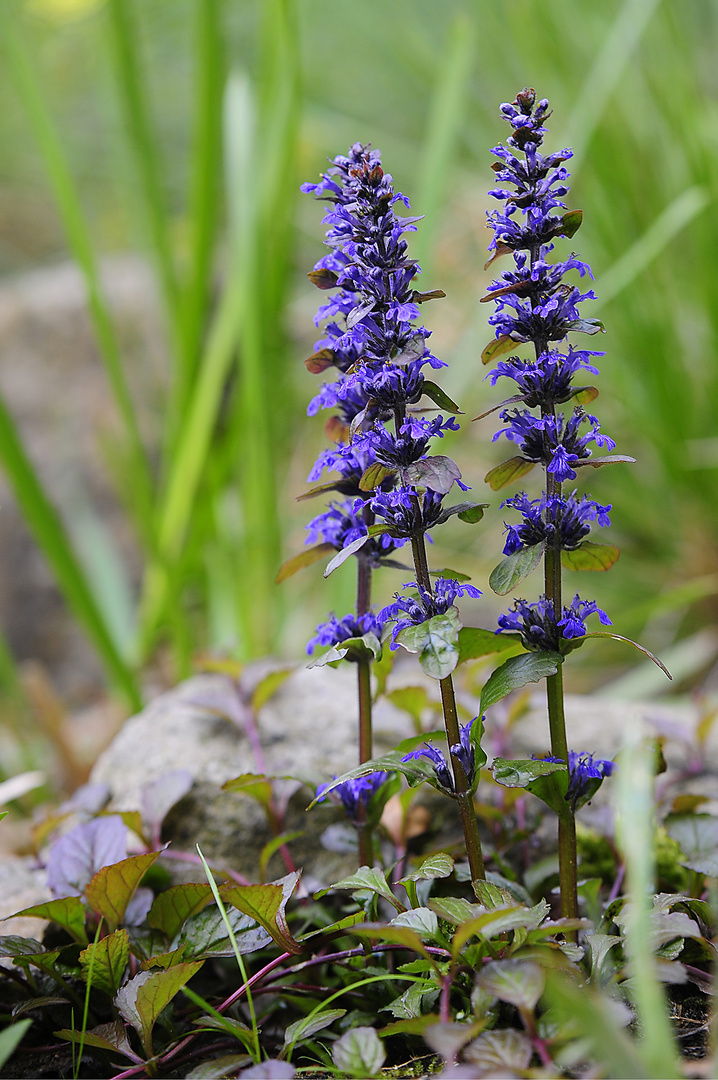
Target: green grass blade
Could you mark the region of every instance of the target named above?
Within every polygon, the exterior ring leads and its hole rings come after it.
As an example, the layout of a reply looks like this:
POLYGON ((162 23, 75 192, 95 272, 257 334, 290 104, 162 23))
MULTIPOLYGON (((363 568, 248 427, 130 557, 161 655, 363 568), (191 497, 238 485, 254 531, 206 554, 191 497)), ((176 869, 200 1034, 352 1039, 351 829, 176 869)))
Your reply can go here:
POLYGON ((601 277, 596 287, 598 299, 592 306, 592 313, 596 312, 629 285, 665 248, 684 228, 708 206, 711 200, 707 188, 695 185, 682 192, 665 208, 645 232, 601 277))
POLYGON ((574 155, 571 170, 573 183, 584 159, 586 150, 608 105, 612 93, 639 43, 646 28, 661 0, 627 0, 619 11, 574 103, 571 115, 565 129, 557 140, 557 145, 573 147, 574 155))
POLYGON ((134 516, 138 530, 146 546, 151 546, 152 492, 151 475, 138 430, 134 408, 124 374, 122 358, 102 286, 81 205, 66 158, 38 79, 19 29, 8 9, 3 12, 1 39, 16 88, 45 161, 48 175, 63 223, 71 253, 77 262, 83 275, 93 326, 114 398, 124 425, 127 440, 129 464, 133 474, 133 489, 135 496, 134 516))
POLYGON ((167 216, 156 149, 158 141, 151 122, 147 100, 146 87, 138 54, 136 36, 127 0, 108 0, 108 38, 119 89, 119 98, 136 167, 143 204, 144 215, 151 240, 152 251, 165 304, 168 323, 177 361, 182 364, 181 341, 179 337, 181 302, 169 236, 167 216))
POLYGON ((638 1014, 641 1035, 640 1051, 648 1076, 663 1080, 668 1080, 679 1075, 676 1051, 668 1018, 665 994, 659 980, 652 946, 651 897, 655 889, 653 806, 654 798, 653 752, 633 725, 628 726, 621 755, 616 783, 617 793, 617 814, 620 842, 626 864, 627 895, 630 906, 626 924, 626 942, 631 968, 632 994, 638 1014))
POLYGON ((439 71, 436 86, 430 108, 416 195, 412 200, 414 211, 425 215, 414 244, 414 253, 424 270, 424 280, 429 281, 436 233, 441 220, 441 210, 446 198, 452 164, 462 127, 469 77, 475 54, 474 24, 463 14, 455 17, 451 25, 444 59, 439 71))
POLYGON ((139 708, 142 703, 133 673, 120 654, 71 545, 60 517, 48 498, 25 451, 14 423, 3 401, 0 397, 0 458, 20 509, 45 557, 66 600, 94 646, 111 680, 123 694, 132 708, 139 708))
POLYGON ((221 23, 222 0, 196 0, 194 29, 196 77, 194 129, 188 214, 191 231, 189 279, 184 297, 182 330, 187 364, 177 381, 177 416, 184 416, 198 362, 210 299, 213 251, 219 218, 222 159, 222 105, 225 81, 225 54, 221 23))

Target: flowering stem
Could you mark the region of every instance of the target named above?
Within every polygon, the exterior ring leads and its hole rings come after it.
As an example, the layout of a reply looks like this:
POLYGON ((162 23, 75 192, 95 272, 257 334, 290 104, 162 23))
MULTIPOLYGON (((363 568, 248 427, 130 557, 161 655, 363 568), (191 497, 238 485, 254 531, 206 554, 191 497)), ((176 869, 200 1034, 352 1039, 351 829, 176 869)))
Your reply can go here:
MULTIPOLYGON (((469 786, 465 772, 461 763, 454 755, 450 754, 454 785, 470 868, 472 881, 485 880, 485 871, 476 816, 473 806, 473 798, 469 793, 469 786)), ((460 732, 452 677, 450 675, 440 680, 444 720, 449 748, 460 744, 460 732)), ((428 593, 432 592, 424 535, 412 536, 412 549, 417 577, 417 581, 428 593)))
MULTIPOLYGON (((371 672, 369 659, 360 659, 357 664, 359 717, 359 765, 369 760, 373 757, 372 721, 371 672)), ((357 556, 357 590, 356 614, 359 619, 369 610, 371 586, 371 566, 364 553, 360 551, 357 556)), ((359 865, 372 866, 374 860, 372 832, 368 824, 361 824, 358 831, 359 856, 359 865)))

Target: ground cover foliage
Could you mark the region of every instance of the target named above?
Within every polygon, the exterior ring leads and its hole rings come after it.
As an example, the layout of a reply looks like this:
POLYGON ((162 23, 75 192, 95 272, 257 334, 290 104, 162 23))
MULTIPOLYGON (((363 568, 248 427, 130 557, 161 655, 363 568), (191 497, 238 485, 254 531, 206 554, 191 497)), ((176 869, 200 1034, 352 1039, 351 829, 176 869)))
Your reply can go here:
MULTIPOLYGON (((597 602, 563 595, 563 571, 601 577, 617 563, 618 547, 586 539, 592 526, 607 527, 609 506, 561 487, 604 465, 633 465, 586 410, 599 396, 594 385, 572 385, 602 354, 566 344, 568 333, 598 337, 605 325, 577 308, 595 294, 577 281, 592 271, 569 250, 584 216, 566 204, 569 150, 540 151, 551 110, 529 87, 514 98, 500 107, 511 133, 495 154, 490 263, 510 255, 515 264, 486 285, 490 331, 473 342, 474 360, 515 381, 518 392, 476 418, 498 412, 515 455, 485 472, 492 493, 543 469, 545 490, 537 500, 522 492, 501 504, 523 521, 506 524, 503 557, 486 578, 496 597, 512 597, 541 565, 544 591, 482 626, 463 626, 459 607, 482 596, 467 574, 446 567, 424 540, 437 525, 481 531, 488 506, 473 494, 444 506, 455 486, 468 490, 453 455, 459 403, 437 380, 444 364, 420 319, 445 290, 416 288, 419 265, 406 246, 418 223, 372 145, 354 142, 306 192, 328 201, 326 253, 308 276, 327 298, 316 319, 323 335, 305 365, 315 375, 333 374, 308 411, 330 410, 324 448, 300 499, 342 496, 311 521, 306 549, 281 565, 279 584, 322 560, 325 577, 356 577, 356 610, 321 624, 308 647, 314 668, 350 664, 357 673, 359 766, 316 787, 302 778, 243 773, 224 788, 264 807, 272 834, 251 881, 192 852, 196 881, 174 882, 162 822, 191 787, 191 775, 175 771, 144 787, 141 812, 114 813, 101 786, 83 787, 36 828, 35 841, 53 899, 15 913, 50 925, 36 937, 0 936, 3 1067, 7 1075, 138 1076, 599 1076, 664 1077, 704 1075, 692 1060, 716 1053, 710 1005, 714 964, 718 828, 708 797, 684 793, 682 773, 664 778, 663 746, 630 727, 610 760, 570 745, 563 714, 563 670, 591 637, 637 647, 664 679, 669 669, 650 649, 610 630, 588 631, 585 619, 611 620, 597 602), (305 785, 309 814, 336 802, 348 823, 327 830, 322 842, 353 857, 357 869, 320 889, 306 890, 283 821, 281 786, 288 778, 305 785), (531 758, 511 756, 512 729, 534 684, 546 682, 550 732, 531 758), (372 709, 384 694, 414 719, 416 734, 380 757, 373 753, 372 709), (412 655, 440 692, 441 707, 432 708, 424 685, 386 689, 399 650, 412 655), (383 608, 372 597, 374 571, 414 573, 383 608), (500 706, 506 723, 494 746, 484 738, 485 713, 500 706), (582 818, 587 805, 609 788, 614 816, 582 818), (425 788, 442 837, 417 810, 425 788), (270 860, 281 854, 287 873, 267 882, 270 860), (428 454, 431 439, 446 439, 447 453, 428 454)), ((188 667, 198 625, 232 626, 246 654, 270 647, 277 609, 272 593, 282 530, 275 490, 281 438, 264 417, 270 380, 279 374, 289 254, 287 235, 298 124, 295 8, 277 1, 266 18, 259 94, 246 78, 223 81, 219 2, 196 7, 199 83, 192 272, 182 281, 172 248, 138 62, 131 4, 109 0, 106 26, 169 326, 174 367, 156 476, 138 430, 81 210, 19 20, 11 14, 5 47, 88 288, 104 361, 125 431, 114 464, 146 558, 135 635, 120 642, 7 413, 0 424, 0 454, 55 573, 120 694, 138 704, 143 666, 169 640, 176 672, 188 667), (229 125, 227 165, 238 192, 225 288, 217 305, 211 296, 212 256, 220 225, 211 207, 221 150, 221 102, 229 125), (240 459, 241 529, 225 505, 240 459), (251 590, 224 558, 236 542, 251 590), (241 358, 238 385, 231 381, 237 345, 241 358), (234 422, 216 424, 220 410, 235 411, 234 422)), ((709 198, 704 188, 691 188, 673 215, 613 275, 628 281, 709 198)), ((459 22, 437 101, 450 100, 456 124, 469 21, 459 22)), ((611 27, 611 47, 623 39, 625 61, 639 40, 654 6, 627 3, 611 27)), ((253 691, 255 708, 272 696, 284 675, 273 673, 253 691)), ((430 207, 442 188, 428 167, 424 193, 430 207)), ((239 675, 233 662, 223 660, 229 702, 239 675)), ((712 593, 709 578, 675 603, 712 593)), ((589 137, 577 119, 573 134, 583 153, 589 137)))

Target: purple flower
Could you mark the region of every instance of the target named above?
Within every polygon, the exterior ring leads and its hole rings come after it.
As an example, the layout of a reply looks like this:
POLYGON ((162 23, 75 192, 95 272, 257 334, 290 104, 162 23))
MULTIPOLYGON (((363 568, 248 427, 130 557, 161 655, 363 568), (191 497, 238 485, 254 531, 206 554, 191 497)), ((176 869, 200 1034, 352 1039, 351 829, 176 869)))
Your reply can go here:
POLYGON ((483 594, 473 586, 450 579, 439 577, 433 582, 433 592, 429 592, 416 582, 410 582, 404 585, 403 589, 412 588, 417 589, 417 596, 413 597, 396 593, 394 602, 383 609, 379 616, 382 622, 395 621, 392 637, 392 649, 397 648, 396 637, 406 627, 423 623, 437 615, 445 614, 459 596, 467 595, 477 599, 483 594))
POLYGON ((394 435, 387 427, 380 423, 356 436, 352 445, 371 453, 378 462, 391 468, 404 468, 424 457, 432 438, 443 438, 445 432, 459 430, 459 425, 453 417, 446 420, 440 415, 430 420, 413 417, 405 418, 398 435, 394 435))
POLYGON ((381 637, 384 622, 380 618, 369 612, 357 617, 351 613, 338 620, 334 614, 330 615, 328 621, 316 627, 317 633, 308 643, 306 647, 307 654, 312 654, 316 646, 334 646, 352 638, 361 638, 364 634, 373 633, 377 638, 381 637))
POLYGON ((587 350, 576 350, 570 346, 567 355, 553 351, 543 353, 539 361, 524 360, 517 357, 511 357, 506 361, 500 361, 495 368, 486 376, 493 386, 501 376, 515 380, 525 405, 530 408, 550 406, 566 402, 572 394, 572 381, 575 374, 582 368, 594 375, 599 375, 598 369, 588 361, 588 357, 605 354, 587 350))
MULTIPOLYGON (((594 758, 593 754, 586 752, 569 751, 569 760, 568 764, 569 780, 566 799, 574 813, 594 795, 600 786, 604 778, 611 776, 616 766, 614 761, 594 758)), ((545 757, 544 761, 564 763, 564 759, 553 757, 545 757)))
MULTIPOLYGON (((347 816, 354 825, 362 824, 365 820, 367 807, 373 796, 387 780, 390 775, 386 772, 375 772, 362 777, 346 781, 333 789, 329 794, 341 801, 347 816)), ((323 801, 327 797, 325 793, 331 784, 327 783, 317 786, 317 801, 323 801)))
POLYGON ((499 616, 497 633, 508 631, 520 633, 524 647, 532 651, 539 650, 561 652, 567 651, 564 642, 571 639, 582 637, 587 633, 585 619, 595 612, 603 625, 612 625, 606 613, 600 609, 594 601, 584 601, 576 594, 569 607, 563 607, 562 617, 557 621, 553 601, 542 595, 537 602, 529 603, 520 599, 514 600, 513 610, 499 616))
MULTIPOLYGON (((456 789, 454 785, 452 772, 443 753, 428 742, 422 749, 408 753, 402 759, 403 763, 419 757, 426 757, 433 762, 437 781, 442 788, 449 793, 454 794, 456 789)), ((473 784, 475 776, 475 749, 471 742, 471 729, 477 718, 476 717, 468 723, 460 728, 460 743, 451 746, 450 754, 459 761, 464 771, 469 787, 473 784)))
POLYGON ((511 507, 523 515, 523 520, 519 525, 506 526, 507 535, 503 554, 510 555, 524 547, 529 547, 546 540, 550 543, 558 530, 561 548, 568 550, 575 549, 590 531, 591 523, 595 521, 602 527, 610 527, 610 520, 608 516, 611 506, 602 506, 584 494, 579 498, 575 491, 568 497, 542 495, 539 499, 532 500, 523 492, 502 502, 502 507, 511 507))
MULTIPOLYGON (((331 544, 338 551, 367 533, 367 526, 363 517, 362 510, 367 501, 360 498, 355 500, 347 500, 339 503, 331 502, 328 510, 314 518, 306 527, 308 534, 305 543, 309 544, 326 543, 331 544)), ((392 538, 384 533, 369 540, 361 549, 369 558, 374 566, 383 558, 405 542, 399 538, 392 538)))
POLYGON ((598 419, 588 414, 580 406, 575 408, 571 416, 566 420, 563 414, 557 415, 547 414, 540 417, 535 416, 527 410, 506 410, 500 415, 508 427, 494 435, 493 442, 502 435, 518 444, 522 456, 528 460, 542 463, 558 482, 576 478, 575 464, 592 456, 587 444, 594 442, 600 447, 610 449, 615 447, 614 440, 600 432, 598 419), (580 426, 587 421, 591 426, 584 434, 580 435, 580 426))
POLYGON ((443 513, 443 495, 430 489, 426 490, 422 496, 409 487, 399 487, 389 492, 377 492, 372 498, 369 505, 373 514, 391 526, 393 536, 409 539, 425 532, 438 523, 443 513))

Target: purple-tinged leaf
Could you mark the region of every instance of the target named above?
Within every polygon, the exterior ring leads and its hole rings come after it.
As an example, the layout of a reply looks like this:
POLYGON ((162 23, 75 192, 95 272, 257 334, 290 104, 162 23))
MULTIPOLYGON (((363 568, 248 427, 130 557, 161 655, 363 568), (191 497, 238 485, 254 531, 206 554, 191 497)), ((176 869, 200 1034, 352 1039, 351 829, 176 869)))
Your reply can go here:
MULTIPOLYGON (((192 1069, 186 1074, 185 1080, 225 1080, 229 1077, 247 1074, 238 1072, 242 1067, 251 1063, 252 1059, 250 1054, 237 1054, 223 1055, 203 1062, 192 1069)), ((229 1023, 229 1019, 223 1017, 226 1023, 229 1023)))
POLYGON ((88 1031, 83 1031, 79 1029, 64 1029, 54 1032, 55 1036, 73 1042, 119 1053, 135 1062, 141 1062, 140 1058, 131 1048, 124 1023, 118 1020, 113 1022, 100 1025, 88 1031))
POLYGON ((446 455, 434 455, 413 463, 401 470, 404 480, 413 486, 429 488, 437 493, 446 494, 450 491, 455 481, 461 480, 461 473, 455 462, 446 455))
POLYGON ((522 1032, 513 1028, 505 1028, 485 1032, 464 1048, 463 1055, 470 1063, 478 1068, 482 1075, 522 1075, 528 1068, 533 1055, 533 1047, 528 1037, 522 1032))
POLYGON ((511 253, 513 250, 509 245, 502 242, 497 242, 495 249, 488 260, 484 265, 485 272, 493 262, 503 256, 511 253))
POLYGON ((286 680, 295 670, 295 666, 288 666, 271 672, 261 679, 252 692, 251 705, 252 710, 256 713, 275 695, 281 686, 286 680))
POLYGON ((291 1080, 296 1074, 296 1069, 291 1063, 277 1059, 268 1059, 262 1062, 242 1071, 238 1076, 244 1080, 291 1080))
POLYGON ((94 911, 105 919, 110 930, 115 930, 123 920, 127 906, 145 873, 160 855, 160 851, 129 857, 99 870, 86 887, 85 893, 88 903, 94 911))
POLYGON ((64 898, 59 898, 37 905, 32 906, 15 913, 13 917, 19 916, 34 917, 52 921, 65 929, 80 944, 87 944, 88 939, 85 928, 86 909, 81 899, 77 895, 64 898))
POLYGON ((484 480, 494 491, 499 490, 530 472, 536 464, 520 456, 513 456, 492 469, 485 475, 484 480))
POLYGON ((525 400, 524 399, 524 394, 516 394, 485 411, 472 419, 472 423, 478 421, 510 404, 525 400))
POLYGON ((310 373, 315 374, 320 374, 335 364, 335 354, 333 350, 326 348, 318 351, 313 354, 304 361, 305 366, 310 373))
POLYGON ((370 539, 368 534, 359 537, 347 545, 334 556, 330 561, 324 571, 324 577, 327 578, 332 573, 348 559, 359 551, 370 539))
POLYGON ((339 478, 336 480, 314 486, 301 494, 295 497, 295 501, 305 501, 333 491, 342 491, 342 482, 339 478))
POLYGON ((123 859, 126 854, 127 828, 118 816, 106 816, 78 825, 58 840, 50 850, 47 863, 47 884, 56 898, 82 895, 88 883, 99 869, 123 859))
POLYGON ((153 890, 147 887, 139 886, 127 904, 123 920, 124 925, 128 927, 139 927, 145 922, 154 899, 154 895, 153 890))
POLYGON ((386 1056, 382 1042, 373 1027, 359 1026, 346 1031, 332 1046, 332 1059, 340 1071, 356 1077, 370 1077, 376 1075, 383 1066, 386 1056))
POLYGON ((33 956, 41 954, 45 951, 45 947, 37 940, 14 935, 0 937, 0 957, 13 957, 24 955, 33 956))
POLYGON ((114 1000, 120 1015, 135 1028, 141 1038, 146 1052, 152 1054, 151 1035, 156 1019, 181 989, 201 968, 205 961, 196 961, 191 963, 184 963, 156 972, 141 972, 123 986, 118 992, 114 1000))
POLYGON ((106 783, 86 783, 78 788, 69 799, 62 804, 61 809, 64 813, 77 810, 84 811, 92 815, 100 813, 111 799, 111 790, 106 783))
POLYGON ((332 544, 322 543, 308 548, 284 562, 276 575, 275 583, 280 584, 302 569, 326 557, 331 552, 335 550, 332 544))
POLYGON ((155 842, 159 842, 159 835, 163 821, 169 811, 185 796, 189 793, 193 785, 192 773, 186 769, 175 769, 163 773, 156 779, 144 785, 141 790, 141 799, 142 815, 151 835, 155 838, 155 842))
POLYGON ((336 273, 326 268, 319 269, 310 271, 307 276, 314 285, 321 290, 328 290, 336 287, 339 279, 336 273))
POLYGON ((412 290, 410 299, 412 303, 421 304, 430 300, 440 298, 445 298, 446 294, 442 289, 436 289, 425 292, 421 292, 416 290, 412 290))
POLYGON ((295 871, 272 883, 246 886, 234 885, 225 885, 219 890, 222 900, 231 904, 260 924, 280 947, 287 952, 298 954, 303 951, 303 947, 295 940, 288 927, 285 912, 286 904, 297 886, 301 871, 295 871))
POLYGON ((454 1022, 442 1022, 428 1026, 422 1035, 429 1046, 446 1061, 453 1061, 461 1049, 475 1034, 476 1028, 470 1024, 454 1022))
POLYGON ((516 344, 510 335, 503 334, 491 341, 484 349, 481 354, 482 364, 486 365, 498 357, 512 351, 516 344))
POLYGON ((97 987, 112 997, 119 990, 129 958, 129 939, 126 929, 121 929, 88 945, 80 954, 79 959, 82 976, 86 983, 92 982, 92 988, 97 987))
POLYGON ((581 405, 586 405, 590 403, 599 396, 599 389, 593 386, 582 386, 573 388, 570 396, 575 402, 581 405))

